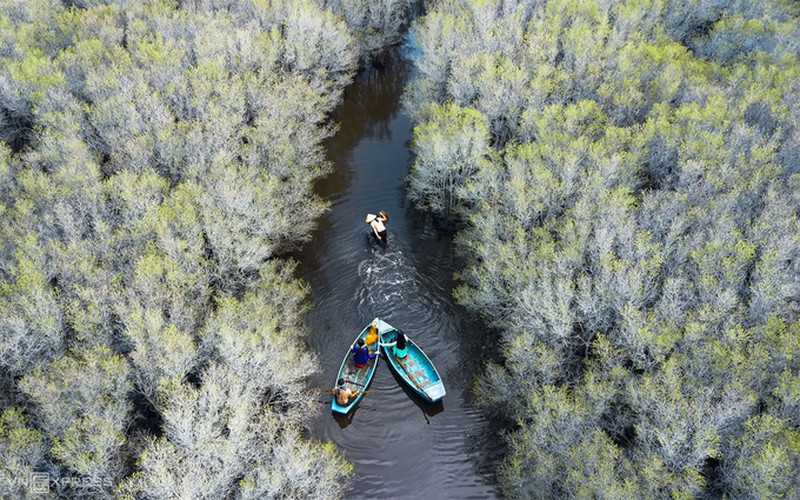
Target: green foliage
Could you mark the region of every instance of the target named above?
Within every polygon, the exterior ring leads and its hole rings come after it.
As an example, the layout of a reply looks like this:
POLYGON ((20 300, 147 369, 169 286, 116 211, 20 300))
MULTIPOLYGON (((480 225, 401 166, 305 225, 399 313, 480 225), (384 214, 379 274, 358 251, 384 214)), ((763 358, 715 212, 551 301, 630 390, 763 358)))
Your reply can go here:
POLYGON ((786 421, 765 414, 753 417, 744 424, 744 434, 733 443, 725 472, 730 495, 734 496, 751 495, 760 497, 789 498, 796 495, 800 486, 795 472, 800 464, 800 434, 795 427, 790 426, 786 421))
POLYGON ((731 14, 720 18, 713 26, 707 38, 698 43, 702 55, 707 55, 724 64, 730 64, 737 62, 753 65, 765 60, 776 62, 792 57, 792 46, 800 34, 796 23, 777 13, 773 16, 751 17, 754 13, 738 12, 734 10, 731 14))
POLYGON ((344 494, 340 476, 352 474, 352 465, 342 459, 332 442, 321 444, 301 440, 297 427, 284 430, 284 437, 273 444, 271 455, 257 457, 254 471, 241 480, 239 485, 242 498, 258 499, 268 497, 294 497, 310 495, 316 498, 329 498, 338 497, 344 494))
POLYGON ((351 471, 350 467, 331 446, 302 442, 298 430, 265 407, 260 409, 252 401, 244 402, 237 383, 237 376, 212 369, 207 372, 204 388, 176 398, 166 416, 173 439, 152 440, 139 458, 138 471, 121 484, 119 492, 123 498, 182 496, 197 498, 215 498, 232 495, 248 498, 299 497, 309 492, 316 497, 341 497, 343 490, 340 476, 351 471), (184 418, 195 418, 191 439, 176 440, 178 430, 170 428, 179 416, 175 412, 182 408, 184 418))
POLYGON ((785 2, 649 1, 584 2, 560 0, 517 5, 477 1, 440 1, 412 30, 421 55, 405 100, 416 123, 414 138, 415 163, 409 176, 412 198, 420 207, 454 216, 463 226, 454 241, 465 260, 455 298, 502 332, 503 364, 489 363, 475 387, 487 411, 517 423, 507 436, 508 452, 500 473, 502 491, 509 497, 691 498, 718 495, 771 497, 796 495, 794 435, 797 431, 796 407, 798 254, 797 118, 800 114, 795 77, 800 67, 796 49, 798 10, 785 2), (453 163, 446 154, 474 135, 472 125, 451 135, 440 110, 476 109, 489 127, 481 162, 453 192, 443 185, 421 191, 453 163))
POLYGON ((366 4, 315 1, 177 2, 173 0, 140 2, 0 0, 0 353, 2 373, 11 380, 1 396, 15 405, 22 394, 33 404, 32 432, 40 432, 48 453, 27 466, 90 478, 82 487, 68 488, 67 496, 108 496, 130 471, 130 459, 154 444, 148 424, 163 419, 165 436, 158 450, 176 449, 173 456, 214 462, 217 449, 189 450, 183 438, 194 432, 201 434, 217 410, 235 412, 230 424, 241 432, 230 440, 233 451, 258 441, 258 456, 222 458, 237 470, 203 467, 204 480, 195 483, 175 457, 149 471, 146 458, 130 482, 156 497, 171 496, 155 487, 163 473, 191 490, 204 481, 225 486, 202 490, 208 495, 238 491, 256 496, 339 496, 347 467, 333 447, 305 441, 301 434, 310 412, 310 396, 303 388, 305 377, 317 368, 315 358, 296 347, 305 292, 291 277, 291 267, 271 261, 305 242, 326 204, 313 193, 313 183, 328 171, 321 142, 335 130, 328 117, 355 73, 357 61, 381 45, 396 41, 411 5, 405 0, 366 4), (189 403, 220 396, 233 381, 231 406, 208 403, 209 415, 189 403), (259 437, 261 422, 281 416, 279 436, 259 437), (295 349, 304 362, 291 370, 282 364, 284 351, 295 349), (302 478, 283 478, 301 461, 307 469, 302 478), (133 388, 138 392, 136 410, 128 399, 133 388), (187 377, 203 380, 197 388, 186 383, 187 377))
POLYGON ((36 411, 41 427, 52 445, 51 452, 58 461, 73 472, 98 481, 97 485, 87 484, 88 489, 109 485, 120 477, 124 469, 120 454, 121 448, 125 442, 125 434, 132 405, 128 398, 131 387, 129 364, 119 355, 113 354, 107 346, 98 344, 91 348, 72 352, 53 361, 46 369, 33 371, 22 379, 19 386, 36 404, 36 411))
MULTIPOLYGON (((165 437, 148 442, 139 459, 138 471, 122 483, 120 490, 124 496, 142 495, 160 497, 172 492, 193 497, 214 498, 234 494, 251 497, 298 496, 307 491, 324 496, 341 495, 341 475, 349 472, 349 467, 330 445, 303 442, 299 430, 312 412, 304 382, 313 368, 314 356, 304 351, 303 330, 299 319, 306 291, 292 276, 293 267, 272 263, 261 268, 258 282, 241 298, 221 297, 200 334, 201 344, 196 352, 196 364, 202 367, 200 387, 184 382, 181 371, 192 359, 187 352, 183 357, 172 349, 163 354, 173 340, 185 338, 166 327, 160 335, 155 327, 160 327, 158 316, 154 311, 144 317, 149 332, 136 332, 137 351, 142 346, 144 355, 150 348, 155 367, 149 368, 150 382, 156 381, 156 395, 152 398, 164 419, 165 437), (298 362, 286 364, 287 356, 298 362)), ((140 363, 146 362, 136 351, 132 357, 140 363)))
POLYGON ((454 104, 447 104, 443 106, 434 105, 424 111, 424 116, 414 132, 415 140, 411 146, 416 158, 409 175, 409 197, 439 215, 450 216, 462 197, 469 178, 479 171, 486 161, 489 150, 488 126, 486 117, 475 109, 462 107, 454 104))
POLYGON ((179 329, 191 332, 201 324, 210 296, 208 263, 204 256, 203 230, 197 208, 197 198, 200 194, 200 188, 189 183, 175 188, 162 203, 146 214, 139 226, 150 242, 136 261, 130 281, 125 284, 125 304, 119 306, 137 309, 140 305, 147 309, 162 310, 179 329))
POLYGON ((181 380, 195 367, 197 351, 193 337, 189 334, 181 331, 172 323, 166 324, 162 311, 155 309, 135 309, 120 319, 126 326, 125 335, 133 347, 129 355, 129 359, 136 369, 132 374, 135 386, 154 406, 158 407, 157 394, 157 386, 168 380, 181 380))
POLYGON ((800 376, 787 370, 778 375, 777 383, 773 393, 775 400, 774 404, 777 416, 786 420, 796 426, 800 420, 800 376))
POLYGON ((630 479, 631 473, 630 463, 622 459, 622 450, 612 442, 603 431, 597 430, 590 438, 571 447, 569 453, 569 472, 564 485, 564 489, 569 496, 579 498, 607 498, 634 499, 639 497, 639 492, 630 479))
POLYGON ((589 373, 586 384, 574 391, 564 386, 538 385, 526 395, 525 404, 529 406, 517 414, 520 430, 509 437, 509 456, 502 466, 500 481, 505 494, 510 497, 548 498, 555 496, 587 494, 594 489, 610 494, 615 491, 630 497, 631 491, 627 492, 624 482, 629 465, 620 462, 621 452, 604 431, 597 429, 604 413, 613 402, 616 391, 600 378, 589 373))
POLYGON ((302 76, 309 78, 312 87, 323 96, 350 81, 355 65, 356 54, 353 48, 353 42, 344 22, 330 11, 318 10, 312 2, 304 0, 290 2, 282 0, 275 3, 282 4, 277 8, 286 8, 285 16, 282 20, 283 50, 281 56, 282 62, 302 76))
POLYGON ((45 267, 46 259, 43 250, 33 235, 28 235, 16 251, 16 264, 9 271, 9 280, 0 283, 0 347, 2 351, 0 361, 5 369, 16 375, 24 373, 32 368, 41 366, 60 353, 64 345, 63 312, 59 305, 56 293, 49 285, 45 267))
POLYGON ((29 426, 28 420, 20 408, 9 408, 0 415, 0 494, 7 497, 45 498, 44 492, 49 490, 49 483, 44 491, 38 490, 39 485, 30 481, 34 474, 44 463, 47 450, 42 434, 29 426))
POLYGON ((105 258, 111 250, 108 246, 108 234, 102 234, 103 240, 93 247, 84 242, 72 243, 65 248, 57 247, 58 280, 63 293, 62 300, 67 323, 74 334, 76 341, 89 344, 101 341, 109 344, 113 342, 115 334, 114 306, 119 294, 115 282, 115 276, 107 267, 105 258))
POLYGON ((382 0, 365 3, 358 0, 327 0, 320 3, 324 6, 330 6, 333 12, 341 14, 345 22, 353 33, 356 42, 361 48, 360 52, 367 56, 379 51, 399 41, 409 20, 409 15, 415 3, 410 0, 382 0))
POLYGON ((201 334, 203 341, 201 350, 204 363, 203 382, 199 390, 181 382, 180 377, 162 378, 159 384, 158 406, 163 412, 168 439, 151 442, 140 458, 140 471, 123 484, 123 491, 132 494, 138 492, 159 496, 161 491, 180 491, 192 496, 218 496, 238 491, 243 495, 293 496, 302 491, 339 492, 337 477, 348 470, 330 447, 303 443, 295 427, 308 419, 308 403, 303 384, 311 365, 300 345, 299 312, 305 292, 299 284, 290 279, 292 268, 262 267, 260 283, 241 299, 223 298, 201 334), (282 472, 284 467, 303 468, 300 472, 289 474, 282 472), (261 408, 259 402, 265 392, 270 406, 261 408), (285 356, 290 356, 300 362, 286 365, 285 356), (177 462, 179 467, 164 467, 177 462))
POLYGON ((261 268, 258 282, 239 300, 232 298, 219 298, 217 305, 217 310, 208 320, 201 335, 203 343, 202 350, 209 358, 232 368, 242 376, 242 383, 255 394, 271 393, 271 401, 291 409, 285 418, 291 420, 303 418, 303 413, 296 410, 309 403, 304 395, 304 381, 312 372, 314 356, 304 350, 303 343, 304 330, 299 320, 307 291, 302 285, 292 278, 293 266, 270 263, 261 268), (297 362, 286 363, 287 355, 297 362))
POLYGON ((661 371, 653 375, 647 374, 641 382, 630 390, 630 400, 637 415, 636 434, 640 444, 640 452, 647 456, 655 455, 668 470, 677 473, 694 474, 708 457, 718 457, 719 437, 715 422, 721 416, 715 415, 714 394, 710 388, 694 387, 681 376, 678 359, 672 358, 663 365, 661 371))

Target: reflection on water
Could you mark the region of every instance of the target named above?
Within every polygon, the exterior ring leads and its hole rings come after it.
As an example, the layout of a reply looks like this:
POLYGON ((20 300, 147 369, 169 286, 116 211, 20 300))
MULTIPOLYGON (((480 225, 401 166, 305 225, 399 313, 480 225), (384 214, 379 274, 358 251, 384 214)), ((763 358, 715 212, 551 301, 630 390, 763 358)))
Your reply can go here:
POLYGON ((411 135, 411 122, 400 110, 399 100, 407 75, 407 64, 396 54, 388 54, 381 70, 369 69, 346 91, 344 102, 334 117, 341 129, 325 144, 335 172, 317 185, 317 193, 331 201, 331 211, 323 217, 311 243, 297 256, 299 275, 311 285, 311 299, 315 305, 305 317, 311 332, 309 346, 319 354, 322 370, 309 384, 319 387, 332 387, 342 358, 356 333, 377 316, 412 336, 434 362, 447 388, 447 396, 435 404, 427 403, 402 383, 386 362, 381 360, 365 397, 349 416, 333 415, 325 405, 311 428, 313 438, 334 441, 347 459, 354 463, 355 478, 347 498, 397 497, 418 498, 492 498, 497 495, 493 473, 498 440, 471 401, 471 382, 485 355, 487 332, 452 302, 453 273, 458 267, 448 235, 408 204, 402 187, 410 164, 408 145, 411 135), (382 250, 372 238, 363 216, 381 210, 389 213, 389 248, 382 250))

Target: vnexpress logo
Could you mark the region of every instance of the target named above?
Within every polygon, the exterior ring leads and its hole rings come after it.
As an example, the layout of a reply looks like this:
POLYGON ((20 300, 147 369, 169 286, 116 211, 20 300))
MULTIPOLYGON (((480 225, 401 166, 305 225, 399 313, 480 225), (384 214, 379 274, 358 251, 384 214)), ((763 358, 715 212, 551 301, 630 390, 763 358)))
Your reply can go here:
POLYGON ((48 473, 41 473, 37 472, 32 474, 29 478, 29 482, 28 486, 31 493, 41 494, 48 493, 50 489, 50 477, 48 473))

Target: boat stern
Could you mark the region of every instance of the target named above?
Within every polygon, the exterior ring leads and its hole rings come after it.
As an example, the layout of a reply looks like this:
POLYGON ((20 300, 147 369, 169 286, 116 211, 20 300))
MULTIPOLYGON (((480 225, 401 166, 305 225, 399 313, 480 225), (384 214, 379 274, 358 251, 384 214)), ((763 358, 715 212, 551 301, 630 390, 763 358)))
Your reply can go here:
POLYGON ((350 405, 344 406, 339 405, 339 404, 334 401, 333 401, 331 406, 331 410, 336 413, 343 414, 347 414, 349 411, 351 407, 350 405))
POLYGON ((441 381, 437 381, 424 389, 425 396, 430 402, 434 402, 438 401, 444 397, 446 393, 445 387, 441 381))

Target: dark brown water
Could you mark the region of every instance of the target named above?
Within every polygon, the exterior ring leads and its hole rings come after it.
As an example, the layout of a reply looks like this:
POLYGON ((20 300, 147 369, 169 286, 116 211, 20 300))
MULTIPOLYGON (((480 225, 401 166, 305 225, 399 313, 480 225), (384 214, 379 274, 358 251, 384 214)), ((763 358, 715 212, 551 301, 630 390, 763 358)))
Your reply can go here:
POLYGON ((403 188, 410 161, 411 123, 401 110, 400 99, 411 66, 397 54, 388 54, 381 69, 366 70, 346 92, 344 102, 334 115, 341 128, 327 144, 328 156, 334 164, 334 172, 318 186, 318 192, 333 203, 313 239, 297 257, 300 262, 298 274, 310 283, 315 307, 306 317, 311 330, 310 346, 319 354, 322 371, 312 382, 316 387, 331 388, 343 355, 359 331, 376 316, 405 331, 426 351, 440 371, 448 394, 440 403, 428 404, 402 386, 385 361, 380 363, 368 393, 357 408, 346 417, 331 414, 329 404, 320 404, 321 411, 312 428, 313 438, 333 441, 355 466, 355 480, 348 491, 347 498, 493 498, 497 496, 493 474, 498 447, 493 432, 472 402, 471 384, 486 350, 487 332, 452 302, 453 273, 457 268, 449 236, 408 203, 403 188), (381 210, 388 212, 389 248, 382 250, 371 239, 364 215, 381 210))

